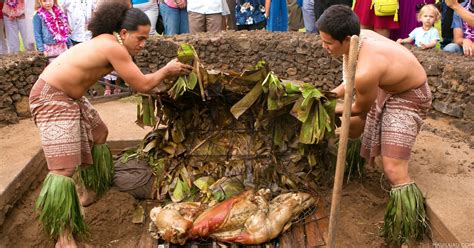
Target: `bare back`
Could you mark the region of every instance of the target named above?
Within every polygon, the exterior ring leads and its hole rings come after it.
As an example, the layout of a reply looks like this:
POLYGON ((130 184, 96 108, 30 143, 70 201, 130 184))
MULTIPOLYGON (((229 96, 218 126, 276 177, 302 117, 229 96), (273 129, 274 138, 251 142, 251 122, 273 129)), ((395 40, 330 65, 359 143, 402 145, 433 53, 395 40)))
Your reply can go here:
MULTIPOLYGON (((62 54, 49 65, 45 69, 40 76, 44 81, 61 90, 71 97, 77 99, 84 95, 87 90, 101 78, 113 70, 110 60, 114 53, 127 52, 125 48, 119 45, 113 35, 107 34, 103 34, 91 40, 73 47, 62 54)), ((129 61, 133 64, 131 56, 129 61)))
POLYGON ((362 30, 361 33, 363 43, 359 53, 359 57, 356 72, 356 85, 359 78, 365 82, 369 81, 386 91, 393 94, 404 92, 418 87, 425 83, 427 79, 426 72, 417 59, 410 51, 401 45, 394 42, 370 30, 362 30))

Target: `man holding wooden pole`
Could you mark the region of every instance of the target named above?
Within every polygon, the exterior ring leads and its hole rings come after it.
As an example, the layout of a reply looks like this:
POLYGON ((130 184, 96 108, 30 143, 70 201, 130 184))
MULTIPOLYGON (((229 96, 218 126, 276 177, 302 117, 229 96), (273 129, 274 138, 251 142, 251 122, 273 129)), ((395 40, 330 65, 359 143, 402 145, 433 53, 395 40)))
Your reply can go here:
MULTIPOLYGON (((351 36, 355 35, 359 36, 359 52, 355 74, 355 101, 352 105, 349 136, 354 139, 362 135, 362 144, 361 155, 372 164, 375 157, 381 155, 383 164, 384 174, 392 185, 382 233, 389 243, 402 244, 414 239, 418 239, 422 237, 426 228, 424 205, 424 199, 421 192, 408 174, 408 164, 412 147, 423 122, 425 115, 431 104, 431 93, 428 85, 426 72, 413 54, 401 45, 369 30, 360 30, 359 20, 349 7, 341 5, 334 5, 325 11, 316 24, 319 31, 323 47, 334 57, 344 57, 343 73, 347 73, 347 58, 349 53, 351 36)), ((344 96, 345 90, 344 82, 333 90, 339 97, 344 96)), ((336 113, 342 114, 342 106, 336 106, 336 113)))

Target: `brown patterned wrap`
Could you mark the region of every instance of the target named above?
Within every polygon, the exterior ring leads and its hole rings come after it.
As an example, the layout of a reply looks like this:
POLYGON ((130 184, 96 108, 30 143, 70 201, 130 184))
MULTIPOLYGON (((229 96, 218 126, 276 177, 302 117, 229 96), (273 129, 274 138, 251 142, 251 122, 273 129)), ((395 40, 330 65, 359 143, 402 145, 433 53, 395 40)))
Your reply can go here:
POLYGON ((49 170, 65 169, 74 168, 79 165, 91 165, 93 162, 91 151, 93 145, 94 137, 104 132, 107 132, 107 128, 97 112, 86 98, 74 99, 70 97, 63 92, 52 86, 39 78, 31 90, 29 99, 31 114, 40 132, 42 146, 45 154, 49 170))
POLYGON ((427 112, 431 105, 432 97, 430 89, 427 82, 420 87, 401 93, 392 95, 379 88, 377 98, 367 116, 362 141, 361 156, 367 159, 380 155, 396 159, 409 160, 412 147, 416 141, 416 137, 420 130, 427 112))

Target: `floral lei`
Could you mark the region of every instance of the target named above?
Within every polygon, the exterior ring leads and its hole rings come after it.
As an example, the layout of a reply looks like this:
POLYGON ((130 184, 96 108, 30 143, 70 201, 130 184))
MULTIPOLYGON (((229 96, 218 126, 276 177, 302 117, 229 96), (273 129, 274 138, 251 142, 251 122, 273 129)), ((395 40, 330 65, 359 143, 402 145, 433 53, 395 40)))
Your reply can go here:
MULTIPOLYGON (((473 28, 469 25, 468 26, 467 22, 463 21, 464 33, 466 39, 471 39, 469 40, 474 41, 474 32, 473 28)), ((468 11, 472 13, 470 6, 471 6, 471 1, 468 1, 467 5, 465 7, 468 11)))
POLYGON ((44 22, 45 22, 49 32, 53 35, 54 40, 59 43, 63 43, 67 42, 68 38, 69 28, 67 22, 67 17, 59 7, 53 5, 52 10, 53 14, 42 7, 38 11, 38 13, 44 22))
POLYGON ((18 5, 18 0, 7 0, 6 3, 9 7, 14 8, 18 5))

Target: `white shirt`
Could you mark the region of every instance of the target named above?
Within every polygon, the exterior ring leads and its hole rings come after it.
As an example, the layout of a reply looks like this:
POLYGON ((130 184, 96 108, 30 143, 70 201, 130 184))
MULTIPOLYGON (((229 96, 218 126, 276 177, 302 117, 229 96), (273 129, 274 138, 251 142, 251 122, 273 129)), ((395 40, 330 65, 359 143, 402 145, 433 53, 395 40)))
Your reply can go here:
POLYGON ((68 22, 72 30, 70 38, 77 42, 83 42, 88 40, 91 38, 91 34, 87 29, 87 24, 91 17, 93 11, 95 7, 95 0, 60 0, 60 5, 68 17, 68 22))
POLYGON ((187 3, 187 11, 193 12, 201 14, 218 14, 223 12, 223 7, 222 0, 188 0, 187 3))

